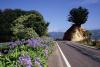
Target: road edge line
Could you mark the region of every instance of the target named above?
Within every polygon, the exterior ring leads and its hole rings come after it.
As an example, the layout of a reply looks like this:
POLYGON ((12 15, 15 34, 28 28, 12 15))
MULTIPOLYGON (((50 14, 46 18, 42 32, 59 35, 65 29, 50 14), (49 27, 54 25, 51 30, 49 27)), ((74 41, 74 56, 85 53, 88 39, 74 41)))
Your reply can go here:
POLYGON ((82 43, 81 47, 82 46, 93 49, 98 49, 95 47, 90 46, 86 45, 83 45, 82 43))
POLYGON ((67 67, 71 67, 71 66, 64 54, 59 46, 57 42, 56 43, 58 48, 62 56, 67 67))

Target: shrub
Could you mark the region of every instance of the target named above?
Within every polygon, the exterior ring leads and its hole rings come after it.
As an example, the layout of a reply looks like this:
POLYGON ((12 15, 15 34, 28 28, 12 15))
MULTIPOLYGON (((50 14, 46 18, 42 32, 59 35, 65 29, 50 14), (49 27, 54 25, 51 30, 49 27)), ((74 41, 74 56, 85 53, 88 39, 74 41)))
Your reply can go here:
POLYGON ((23 39, 36 38, 38 37, 37 33, 31 28, 26 28, 22 31, 20 31, 17 33, 18 37, 18 38, 23 39))
POLYGON ((16 25, 16 23, 19 24, 17 23, 22 24, 23 24, 25 28, 33 28, 39 36, 41 36, 46 35, 47 31, 47 26, 48 28, 49 23, 46 23, 43 18, 34 14, 30 14, 28 15, 24 15, 15 20, 13 23, 16 25))
POLYGON ((15 40, 16 39, 23 39, 34 38, 38 37, 38 36, 34 29, 32 28, 28 28, 23 25, 23 22, 29 17, 25 16, 21 16, 21 17, 17 19, 12 23, 16 23, 13 25, 12 24, 11 32, 12 30, 13 38, 11 38, 15 40))
POLYGON ((49 24, 50 23, 46 23, 46 22, 41 14, 37 11, 33 10, 29 11, 25 11, 20 9, 6 9, 4 10, 0 10, 0 42, 11 41, 12 36, 13 37, 17 38, 16 37, 12 35, 15 35, 12 33, 15 33, 11 30, 13 26, 16 26, 14 25, 19 24, 20 26, 20 24, 24 25, 25 28, 30 28, 34 29, 36 33, 40 36, 47 35, 47 28, 49 24))

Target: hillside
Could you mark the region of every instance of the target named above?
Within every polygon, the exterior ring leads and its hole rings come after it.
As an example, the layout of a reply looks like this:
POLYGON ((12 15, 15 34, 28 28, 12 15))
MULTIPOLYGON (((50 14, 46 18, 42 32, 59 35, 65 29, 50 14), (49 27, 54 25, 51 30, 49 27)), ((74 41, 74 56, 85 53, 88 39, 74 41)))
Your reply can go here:
MULTIPOLYGON (((49 32, 49 36, 55 39, 62 39, 63 38, 64 32, 49 32)), ((100 29, 96 30, 90 30, 91 34, 92 32, 92 37, 90 38, 95 39, 100 39, 100 29)))
POLYGON ((96 30, 90 30, 92 33, 92 37, 90 38, 95 39, 99 39, 100 41, 100 29, 96 30))

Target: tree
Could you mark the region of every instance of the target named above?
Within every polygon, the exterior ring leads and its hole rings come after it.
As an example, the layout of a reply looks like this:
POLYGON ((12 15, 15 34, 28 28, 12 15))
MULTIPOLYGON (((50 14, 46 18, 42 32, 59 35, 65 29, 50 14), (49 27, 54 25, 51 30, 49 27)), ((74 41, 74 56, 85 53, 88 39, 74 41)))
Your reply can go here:
POLYGON ((25 38, 26 39, 26 38, 32 38, 32 37, 35 38, 35 37, 38 37, 38 35, 40 36, 45 36, 47 32, 48 27, 49 23, 46 23, 43 18, 41 18, 41 16, 38 16, 36 14, 23 15, 23 16, 21 16, 14 21, 14 20, 11 28, 11 30, 14 36, 13 39, 22 39, 25 38), (37 34, 39 34, 37 35, 37 34), (27 31, 26 30, 27 30, 27 31), (29 30, 29 31, 28 31, 29 30), (32 31, 33 30, 33 31, 32 31), (31 32, 30 32, 31 31, 31 32), (22 34, 23 34, 23 35, 22 34), (24 37, 23 37, 24 36, 24 37))
POLYGON ((13 34, 12 39, 12 40, 23 39, 36 38, 38 37, 37 33, 35 32, 36 31, 31 28, 25 28, 23 24, 19 23, 16 24, 16 25, 11 28, 13 34))
POLYGON ((30 28, 34 29, 37 34, 39 34, 39 36, 45 35, 44 34, 44 32, 47 32, 47 28, 49 24, 47 23, 45 23, 43 16, 37 11, 33 10, 29 11, 25 11, 20 9, 3 9, 5 10, 0 10, 0 40, 1 42, 8 41, 12 38, 13 34, 12 30, 11 29, 13 26, 21 21, 21 22, 25 22, 23 24, 27 23, 26 24, 27 29, 28 28, 30 28), (25 18, 26 16, 30 16, 30 14, 33 14, 37 16, 35 17, 29 17, 25 18), (25 16, 20 20, 19 18, 22 16, 25 16), (17 21, 15 22, 13 22, 17 19, 19 19, 17 23, 17 21), (23 21, 24 20, 26 21, 23 21), (29 24, 29 27, 28 26, 29 24))
POLYGON ((33 28, 39 36, 43 36, 47 35, 47 32, 49 23, 44 21, 44 18, 40 16, 33 14, 29 14, 31 15, 27 15, 28 17, 23 23, 25 27, 29 28, 33 28))
POLYGON ((0 10, 0 16, 2 14, 2 10, 0 10))
POLYGON ((80 8, 73 8, 70 12, 69 16, 68 21, 73 23, 79 26, 81 26, 81 24, 83 24, 87 21, 88 15, 89 13, 87 9, 82 7, 78 7, 80 8))
POLYGON ((11 39, 12 34, 11 30, 10 30, 12 22, 20 16, 26 14, 25 11, 23 11, 19 9, 14 9, 16 10, 10 9, 6 9, 2 10, 2 13, 0 15, 0 39, 1 43, 3 41, 9 41, 10 37, 11 39))

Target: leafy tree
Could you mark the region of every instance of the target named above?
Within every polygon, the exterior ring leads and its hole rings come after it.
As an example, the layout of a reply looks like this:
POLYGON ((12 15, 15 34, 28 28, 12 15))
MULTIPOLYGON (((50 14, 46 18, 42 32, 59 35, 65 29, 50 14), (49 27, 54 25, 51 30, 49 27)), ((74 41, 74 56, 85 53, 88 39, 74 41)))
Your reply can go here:
POLYGON ((45 23, 44 19, 42 19, 40 16, 37 16, 36 14, 29 14, 29 15, 24 15, 16 19, 15 21, 13 22, 12 27, 11 27, 12 33, 13 33, 14 37, 16 39, 16 38, 20 38, 21 40, 22 38, 28 38, 29 37, 30 38, 30 37, 34 37, 37 36, 37 34, 40 36, 43 36, 46 35, 46 32, 47 32, 48 23, 45 23), (32 30, 33 30, 33 33, 32 33, 32 30), (23 34, 23 36, 21 36, 23 34), (28 30, 30 30, 28 31, 28 30), (36 34, 36 33, 38 33, 36 34), (18 36, 16 37, 16 36, 18 36), (27 31, 26 30, 27 30, 27 31), (30 31, 31 31, 31 32, 30 31), (24 36, 24 37, 23 37, 24 36))
POLYGON ((78 7, 80 8, 73 8, 70 12, 69 16, 68 21, 73 23, 79 26, 81 26, 81 24, 83 24, 87 21, 88 15, 89 13, 87 9, 82 7, 78 7))
POLYGON ((10 29, 11 28, 11 25, 14 20, 17 19, 20 16, 26 13, 25 12, 19 9, 17 10, 17 9, 13 10, 12 9, 5 9, 5 10, 2 10, 2 13, 0 14, 0 40, 2 42, 2 41, 9 41, 11 38, 12 37, 12 33, 10 29), (18 10, 19 10, 19 11, 18 10), (20 13, 20 14, 19 14, 20 13))
MULTIPOLYGON (((0 41, 8 41, 12 38, 13 34, 12 30, 11 29, 15 24, 19 23, 19 19, 18 22, 16 21, 17 22, 13 22, 17 19, 18 19, 20 18, 18 17, 25 16, 23 17, 27 16, 28 18, 24 18, 24 21, 21 22, 26 22, 24 23, 23 24, 27 23, 26 25, 26 27, 24 24, 25 28, 27 27, 28 28, 36 29, 37 27, 37 30, 35 30, 38 35, 39 33, 39 36, 41 36, 45 34, 43 33, 48 31, 46 31, 47 29, 48 23, 45 23, 43 16, 37 11, 33 10, 29 11, 25 11, 20 9, 7 9, 3 10, 0 10, 0 41), (32 18, 33 17, 28 17, 30 14, 33 14, 37 16, 35 18, 35 16, 32 18), (31 25, 30 27, 28 27, 28 25, 27 24, 28 24, 31 23, 30 25, 31 25), (34 24, 36 23, 37 21, 39 25, 34 24), (42 26, 40 25, 44 25, 45 27, 45 28, 42 26), (31 27, 33 26, 32 25, 35 26, 35 27, 31 27), (38 31, 39 28, 39 32, 38 31), (42 22, 44 23, 41 23, 42 22)), ((21 20, 22 20, 21 18, 20 22, 21 20)))
POLYGON ((38 36, 36 32, 31 28, 25 28, 24 25, 17 23, 16 25, 11 28, 13 35, 12 39, 14 40, 21 39, 36 38, 38 37, 38 36))
POLYGON ((2 14, 2 10, 0 10, 0 16, 2 14))
POLYGON ((29 28, 33 28, 39 36, 43 36, 48 34, 47 33, 49 23, 45 22, 43 18, 43 17, 31 14, 32 15, 27 15, 30 17, 28 19, 23 22, 24 26, 29 28))
POLYGON ((20 16, 25 14, 24 11, 23 11, 19 9, 11 10, 13 9, 5 9, 4 11, 3 9, 0 19, 0 31, 7 33, 11 31, 10 30, 12 22, 13 21, 19 17, 20 16))

